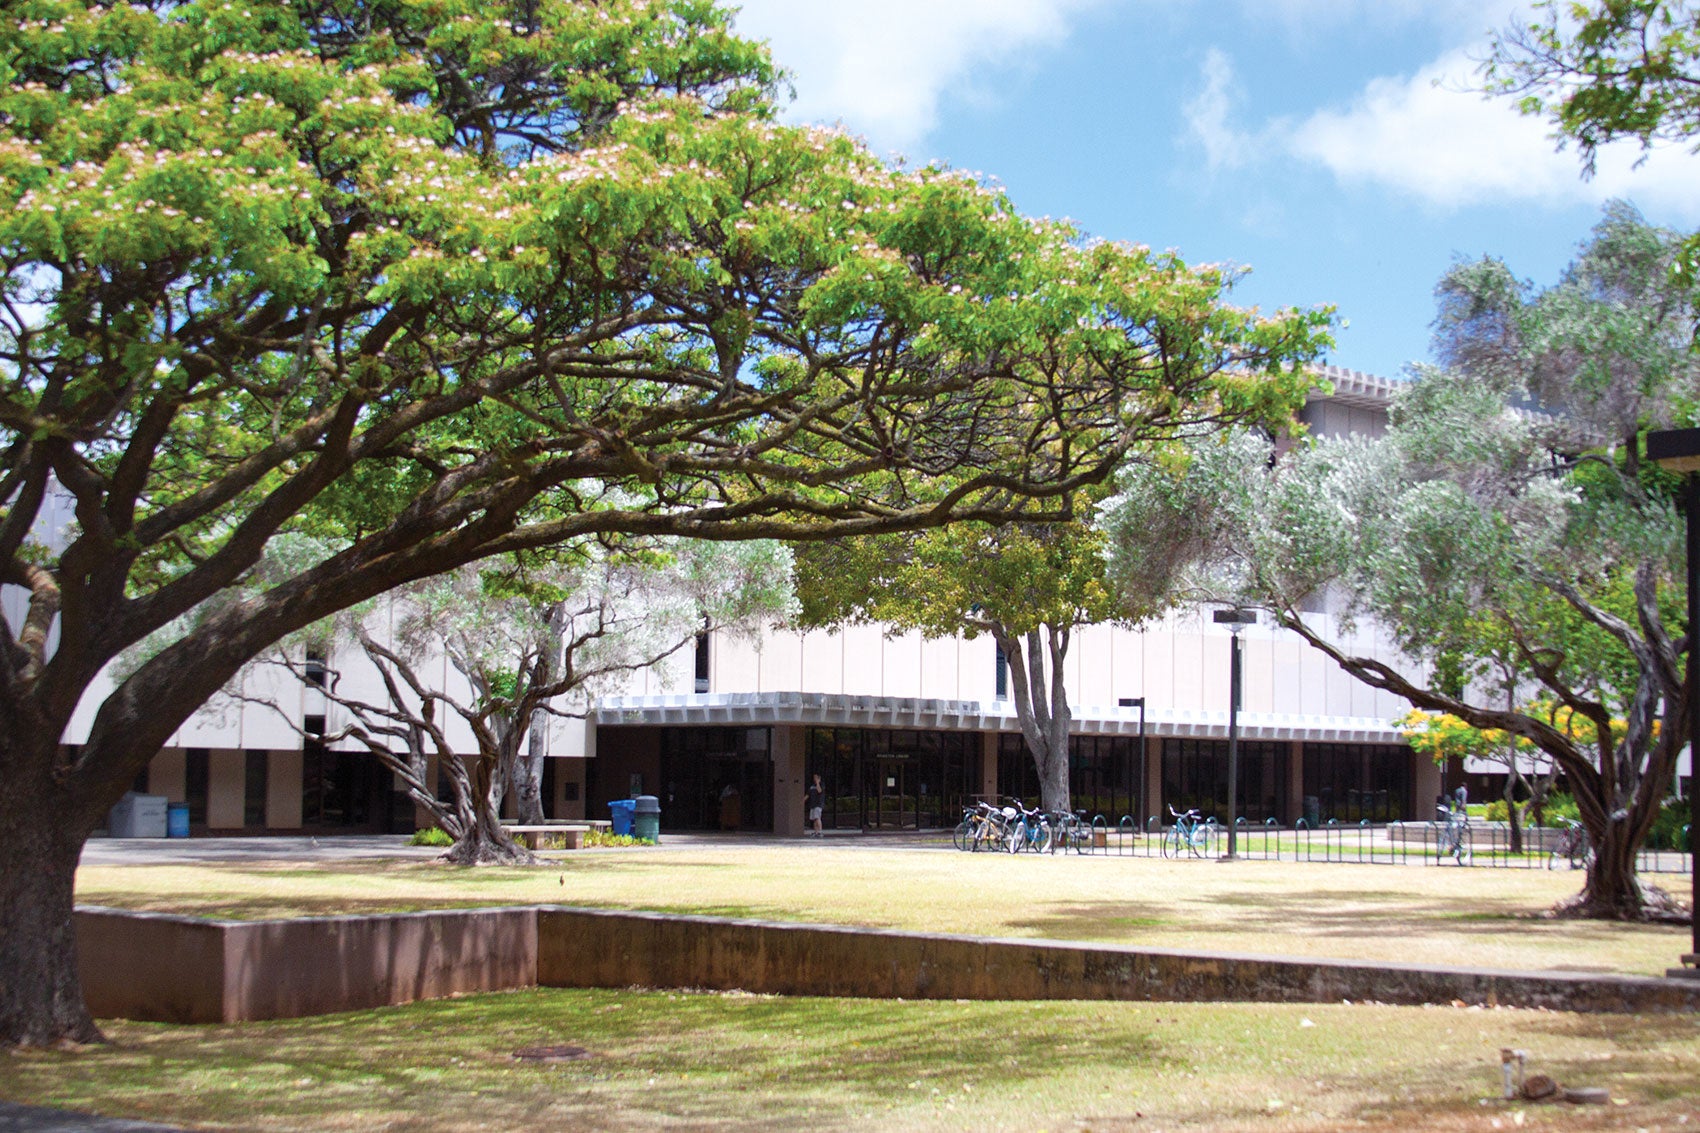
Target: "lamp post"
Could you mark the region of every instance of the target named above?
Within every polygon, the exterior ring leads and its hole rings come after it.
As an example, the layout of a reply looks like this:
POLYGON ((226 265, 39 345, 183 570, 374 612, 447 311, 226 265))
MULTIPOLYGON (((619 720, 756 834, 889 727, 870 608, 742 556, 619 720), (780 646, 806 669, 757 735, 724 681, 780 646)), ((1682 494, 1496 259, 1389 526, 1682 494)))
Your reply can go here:
POLYGON ((1242 661, 1240 631, 1246 626, 1257 622, 1256 610, 1238 607, 1232 609, 1213 611, 1214 623, 1228 626, 1231 637, 1230 662, 1229 752, 1228 767, 1228 812, 1227 819, 1228 841, 1225 859, 1233 859, 1237 852, 1237 715, 1240 704, 1242 685, 1242 661))
MULTIPOLYGON (((1148 780, 1146 745, 1146 699, 1141 697, 1119 698, 1118 705, 1123 708, 1134 707, 1139 708, 1138 745, 1138 779, 1133 792, 1134 800, 1143 798, 1148 780)), ((1135 813, 1134 818, 1143 830, 1144 819, 1135 813)))
POLYGON ((1688 645, 1685 672, 1685 699, 1687 703, 1690 770, 1689 801, 1690 807, 1689 846, 1692 881, 1691 902, 1691 952, 1683 957, 1683 968, 1672 969, 1669 974, 1700 978, 1700 867, 1695 850, 1695 841, 1700 832, 1700 766, 1695 738, 1700 735, 1700 677, 1696 672, 1696 637, 1700 635, 1700 474, 1700 428, 1649 431, 1646 441, 1646 457, 1667 470, 1682 474, 1685 479, 1684 507, 1687 527, 1687 597, 1688 645))

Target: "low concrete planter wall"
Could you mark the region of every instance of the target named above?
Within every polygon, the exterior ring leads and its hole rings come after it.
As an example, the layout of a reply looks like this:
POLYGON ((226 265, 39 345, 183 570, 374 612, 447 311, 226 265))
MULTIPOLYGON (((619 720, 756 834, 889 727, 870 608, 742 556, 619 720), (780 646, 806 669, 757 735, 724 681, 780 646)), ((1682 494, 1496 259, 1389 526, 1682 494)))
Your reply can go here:
POLYGON ((535 911, 531 907, 242 922, 208 920, 84 907, 77 910, 78 949, 85 996, 94 1015, 176 1022, 225 1022, 297 1017, 390 1005, 467 993, 535 985, 537 944, 535 911))
POLYGON ((95 1015, 172 1022, 229 1022, 307 1016, 469 993, 532 987, 737 989, 774 994, 893 998, 1335 1002, 1344 999, 1402 1004, 1463 1002, 1590 1012, 1700 1012, 1700 981, 1576 974, 1487 971, 1251 955, 1193 955, 1176 951, 1061 942, 995 939, 553 907, 531 907, 247 922, 218 921, 94 908, 76 911, 85 995, 95 1015))
POLYGON ((996 939, 559 908, 539 908, 538 983, 557 987, 693 987, 781 994, 892 998, 1051 999, 1304 1002, 1474 1003, 1592 1012, 1700 1011, 1700 981, 1457 969, 1252 955, 1197 955, 1177 951, 1061 942, 996 939))

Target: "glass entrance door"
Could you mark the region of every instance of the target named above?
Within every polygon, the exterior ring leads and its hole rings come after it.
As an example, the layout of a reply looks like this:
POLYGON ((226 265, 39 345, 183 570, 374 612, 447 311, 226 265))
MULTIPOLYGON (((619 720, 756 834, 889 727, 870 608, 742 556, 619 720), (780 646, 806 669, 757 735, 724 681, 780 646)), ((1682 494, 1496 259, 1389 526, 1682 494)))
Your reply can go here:
POLYGON ((892 759, 879 759, 877 765, 872 825, 877 828, 890 829, 916 827, 916 800, 912 794, 911 771, 908 761, 892 759))

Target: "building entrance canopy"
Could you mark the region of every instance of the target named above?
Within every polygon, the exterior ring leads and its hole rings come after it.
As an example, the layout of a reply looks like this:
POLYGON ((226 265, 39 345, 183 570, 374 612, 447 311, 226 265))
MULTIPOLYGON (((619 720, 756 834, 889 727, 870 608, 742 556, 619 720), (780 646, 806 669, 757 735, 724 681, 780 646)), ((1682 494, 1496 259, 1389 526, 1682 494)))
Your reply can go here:
MULTIPOLYGON (((762 693, 694 694, 604 698, 598 701, 593 717, 598 726, 776 725, 1012 732, 1020 729, 1012 703, 791 692, 762 693)), ((1403 735, 1387 721, 1373 718, 1239 712, 1239 734, 1246 739, 1346 743, 1402 744, 1403 735)), ((1151 707, 1144 720, 1146 734, 1157 737, 1226 738, 1229 713, 1151 707)), ((1139 708, 1077 707, 1072 731, 1077 734, 1134 735, 1140 730, 1139 708)))

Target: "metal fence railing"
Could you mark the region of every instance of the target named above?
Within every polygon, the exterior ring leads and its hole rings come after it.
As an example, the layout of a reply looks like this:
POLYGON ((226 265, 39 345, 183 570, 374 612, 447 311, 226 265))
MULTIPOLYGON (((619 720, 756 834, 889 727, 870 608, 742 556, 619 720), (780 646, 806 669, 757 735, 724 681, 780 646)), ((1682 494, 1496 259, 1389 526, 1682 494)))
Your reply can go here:
MULTIPOLYGON (((1313 827, 1302 820, 1288 827, 1271 820, 1252 824, 1241 818, 1236 830, 1236 855, 1249 859, 1328 863, 1413 865, 1460 864, 1498 868, 1574 868, 1585 856, 1567 841, 1567 829, 1534 825, 1523 830, 1521 849, 1512 851, 1509 827, 1496 823, 1474 823, 1457 835, 1440 821, 1345 824, 1330 820, 1313 827)), ((1099 855, 1217 859, 1227 851, 1227 829, 1207 819, 1194 828, 1163 824, 1158 816, 1150 816, 1143 825, 1126 815, 1113 825, 1102 814, 1091 819, 1092 837, 1080 852, 1099 855)), ((1642 849, 1637 857, 1637 871, 1643 873, 1691 873, 1693 866, 1691 830, 1684 825, 1677 841, 1690 849, 1642 849)))

